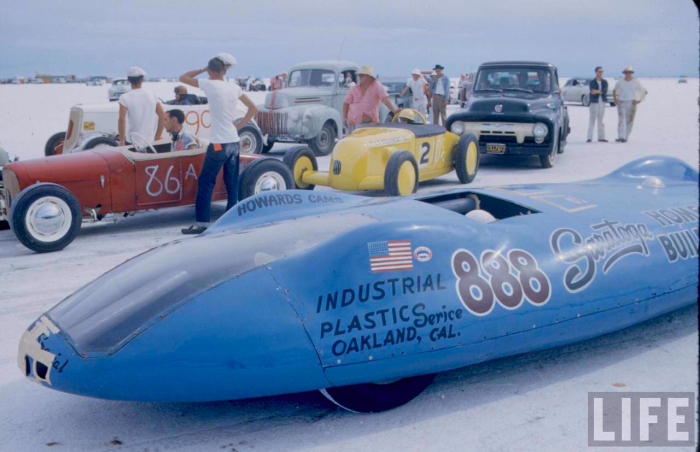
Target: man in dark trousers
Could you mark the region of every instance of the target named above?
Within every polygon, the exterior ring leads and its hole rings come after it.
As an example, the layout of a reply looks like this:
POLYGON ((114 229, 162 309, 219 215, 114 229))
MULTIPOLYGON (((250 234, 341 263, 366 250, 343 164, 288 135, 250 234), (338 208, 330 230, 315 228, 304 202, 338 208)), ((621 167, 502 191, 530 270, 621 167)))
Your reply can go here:
POLYGON ((608 84, 606 80, 602 78, 604 72, 602 67, 595 67, 596 78, 591 81, 589 86, 590 92, 589 98, 590 102, 589 108, 590 110, 590 117, 587 138, 587 143, 592 141, 595 124, 597 121, 598 133, 598 142, 608 142, 605 138, 605 129, 603 121, 605 110, 605 106, 607 102, 608 84))
POLYGON ((235 57, 226 53, 220 53, 213 57, 204 69, 192 70, 179 77, 180 82, 199 88, 207 95, 211 118, 210 141, 198 181, 198 189, 195 206, 196 218, 195 224, 182 230, 182 234, 200 234, 210 226, 210 208, 212 192, 219 172, 223 166, 228 201, 226 209, 227 211, 236 204, 238 196, 238 186, 240 141, 237 130, 251 120, 257 112, 255 104, 244 94, 238 84, 228 82, 224 79, 226 72, 236 64, 235 57), (239 98, 248 108, 246 115, 238 121, 234 121, 239 98), (209 79, 194 79, 204 72, 208 73, 209 79))

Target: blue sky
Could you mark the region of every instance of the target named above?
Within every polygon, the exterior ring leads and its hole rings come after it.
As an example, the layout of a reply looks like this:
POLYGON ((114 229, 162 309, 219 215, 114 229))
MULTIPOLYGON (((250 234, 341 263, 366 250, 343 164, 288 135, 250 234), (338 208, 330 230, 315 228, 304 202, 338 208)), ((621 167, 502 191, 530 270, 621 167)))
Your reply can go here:
POLYGON ((23 2, 0 0, 0 77, 33 76, 36 71, 55 74, 123 76, 128 66, 139 65, 151 76, 175 77, 190 69, 203 67, 212 55, 219 52, 233 53, 239 61, 232 75, 274 75, 298 62, 323 59, 338 59, 343 40, 342 58, 374 66, 379 75, 406 75, 414 68, 429 69, 439 62, 450 77, 476 69, 481 62, 508 59, 540 60, 555 63, 563 76, 593 74, 593 67, 603 65, 608 76, 617 75, 625 65, 634 65, 637 76, 697 76, 700 56, 698 51, 699 29, 698 11, 691 0, 509 0, 487 1, 449 0, 438 1, 392 0, 252 0, 55 1, 29 0, 23 2))

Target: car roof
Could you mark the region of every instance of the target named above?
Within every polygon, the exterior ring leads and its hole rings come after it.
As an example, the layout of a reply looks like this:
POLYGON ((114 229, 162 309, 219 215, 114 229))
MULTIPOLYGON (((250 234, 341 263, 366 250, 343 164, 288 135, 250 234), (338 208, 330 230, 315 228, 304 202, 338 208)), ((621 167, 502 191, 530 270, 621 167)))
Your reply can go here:
POLYGON ((545 62, 529 61, 498 61, 496 62, 488 62, 480 64, 480 68, 487 67, 517 66, 539 66, 545 68, 555 68, 555 66, 550 63, 545 62))
POLYGON ((358 66, 355 62, 349 61, 327 60, 323 60, 319 61, 314 61, 299 63, 293 66, 290 71, 302 69, 329 69, 337 71, 341 68, 343 69, 348 68, 357 68, 358 66))

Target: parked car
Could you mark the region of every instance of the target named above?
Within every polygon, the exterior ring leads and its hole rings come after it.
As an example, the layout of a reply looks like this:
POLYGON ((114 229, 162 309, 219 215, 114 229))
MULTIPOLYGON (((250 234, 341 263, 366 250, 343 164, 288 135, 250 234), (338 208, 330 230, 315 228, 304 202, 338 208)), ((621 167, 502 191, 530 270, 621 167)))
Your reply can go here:
MULTIPOLYGON (((0 209, 9 221, 13 231, 22 244, 36 252, 49 252, 61 250, 72 242, 80 230, 82 221, 100 221, 108 214, 114 214, 114 218, 130 215, 138 211, 174 207, 194 204, 197 188, 197 180, 206 152, 207 140, 201 140, 199 149, 170 152, 172 142, 164 140, 140 148, 133 146, 116 147, 102 146, 83 152, 5 164, 2 174, 3 183, 0 209)), ((294 182, 290 170, 280 160, 244 153, 240 158, 240 199, 266 191, 292 189, 294 182)), ((227 199, 221 173, 213 193, 213 200, 227 199)))
MULTIPOLYGON (((19 341, 17 364, 22 375, 42 388, 103 399, 151 402, 197 402, 240 399, 317 390, 342 409, 367 413, 393 409, 416 398, 439 373, 474 364, 600 337, 698 302, 698 281, 697 236, 698 170, 675 158, 653 157, 636 160, 602 178, 571 183, 535 184, 482 189, 467 187, 391 199, 322 192, 292 191, 284 195, 260 194, 230 210, 200 237, 175 241, 136 256, 81 288, 30 323, 19 341), (492 222, 474 220, 489 215, 492 222)), ((454 378, 450 385, 466 394, 478 394, 485 384, 518 385, 532 366, 517 367, 532 356, 511 362, 503 379, 502 364, 469 372, 479 378, 454 378)), ((565 365, 585 369, 592 367, 590 346, 568 348, 565 365)), ((436 397, 440 388, 409 412, 449 411, 453 405, 436 397)), ((666 338, 649 338, 661 354, 666 338)), ((478 396, 466 396, 456 403, 481 402, 478 396)), ((611 350, 611 356, 625 356, 624 346, 611 350)), ((690 368, 696 361, 681 364, 690 368)))
MULTIPOLYGON (((67 130, 63 132, 54 133, 47 141, 45 147, 45 155, 49 156, 89 150, 98 145, 118 146, 118 125, 119 105, 115 103, 102 103, 98 104, 78 104, 71 108, 67 130)), ((163 110, 179 109, 183 111, 185 115, 184 129, 196 135, 201 138, 208 139, 211 125, 210 113, 206 98, 190 94, 190 99, 194 105, 174 105, 167 102, 163 103, 163 110)), ((238 131, 241 139, 241 153, 249 153, 258 154, 262 152, 264 137, 253 119, 238 131)), ((239 105, 236 118, 242 118, 246 113, 239 105)))
MULTIPOLYGON (((565 102, 579 102, 584 106, 588 106, 590 103, 590 83, 594 78, 570 78, 562 89, 562 97, 565 102)), ((607 95, 608 101, 611 106, 615 106, 612 93, 614 84, 608 80, 608 91, 607 95)))
POLYGON ((131 90, 131 86, 128 79, 118 78, 113 80, 111 85, 108 91, 108 97, 110 102, 118 100, 121 95, 131 90))
POLYGON ((9 229, 9 224, 7 218, 7 213, 4 207, 5 205, 3 187, 4 186, 3 182, 2 173, 4 166, 13 161, 18 161, 17 157, 12 158, 6 150, 0 147, 0 230, 4 230, 9 229))
POLYGON ((380 81, 385 88, 388 94, 398 109, 399 108, 414 108, 411 104, 411 94, 410 89, 404 96, 398 97, 407 84, 408 78, 396 77, 382 77, 380 81))
POLYGON ((471 183, 478 171, 479 155, 476 138, 469 134, 459 137, 439 125, 428 124, 419 111, 410 109, 395 117, 392 123, 368 125, 358 129, 337 143, 331 157, 329 172, 319 171, 315 156, 309 148, 303 146, 292 149, 285 154, 284 161, 292 169, 297 188, 311 190, 317 185, 333 187, 338 190, 358 191, 367 190, 383 190, 387 196, 397 196, 408 195, 417 191, 419 183, 436 178, 455 170, 461 183, 471 183), (412 124, 396 122, 405 112, 414 116, 412 124))
POLYGON ((250 84, 250 91, 267 91, 267 87, 265 84, 263 80, 256 78, 250 84))
MULTIPOLYGON (((328 155, 333 149, 336 139, 343 136, 342 110, 344 100, 348 90, 344 74, 349 72, 354 79, 359 68, 356 63, 348 61, 314 61, 295 65, 290 69, 286 88, 268 93, 264 104, 256 106, 259 111, 255 118, 263 134, 267 136, 267 143, 263 148, 263 153, 269 151, 275 142, 287 142, 306 143, 318 155, 328 155)), ((384 122, 394 116, 382 103, 380 107, 380 122, 384 122)), ((396 95, 389 97, 396 104, 396 95)))
POLYGON ((563 152, 570 129, 568 112, 560 95, 557 68, 549 63, 518 61, 487 62, 480 66, 471 98, 467 102, 465 109, 451 115, 447 121, 447 128, 457 135, 472 134, 477 138, 480 152, 496 155, 528 155, 539 156, 542 166, 547 169, 554 165, 557 154, 563 152))

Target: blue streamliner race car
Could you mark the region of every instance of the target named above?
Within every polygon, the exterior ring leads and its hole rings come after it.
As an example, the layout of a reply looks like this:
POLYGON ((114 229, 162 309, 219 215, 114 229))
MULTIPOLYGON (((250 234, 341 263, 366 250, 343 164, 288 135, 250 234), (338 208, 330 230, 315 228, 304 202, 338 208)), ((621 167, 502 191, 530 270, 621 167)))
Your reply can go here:
POLYGON ((319 389, 340 407, 359 412, 376 412, 402 405, 419 394, 438 372, 518 353, 567 344, 618 330, 696 302, 698 287, 698 172, 678 159, 651 156, 628 164, 607 176, 577 183, 526 185, 486 189, 461 188, 398 199, 369 198, 330 192, 295 191, 261 194, 241 202, 200 237, 175 241, 137 256, 95 280, 44 314, 24 333, 19 346, 19 367, 28 378, 59 391, 100 398, 147 401, 203 401, 245 398, 319 389))

